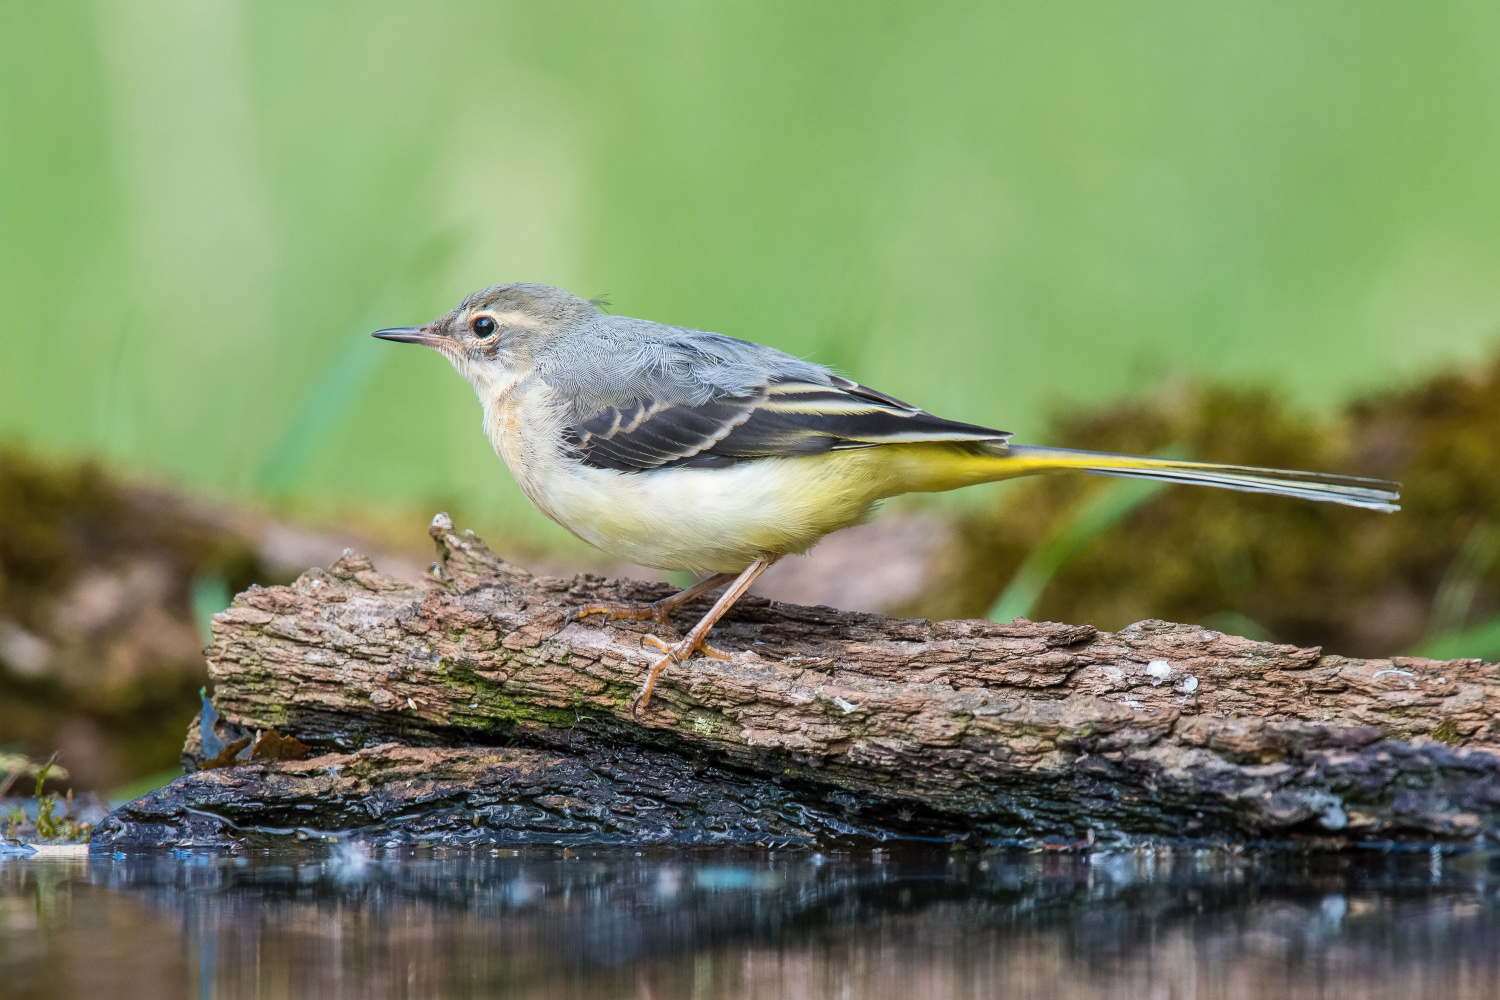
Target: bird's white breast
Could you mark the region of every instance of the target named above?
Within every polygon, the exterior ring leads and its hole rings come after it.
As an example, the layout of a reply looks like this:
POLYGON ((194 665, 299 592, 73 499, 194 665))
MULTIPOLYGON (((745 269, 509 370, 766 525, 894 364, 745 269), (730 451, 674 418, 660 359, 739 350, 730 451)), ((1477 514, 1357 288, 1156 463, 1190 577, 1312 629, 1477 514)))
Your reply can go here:
POLYGON ((865 518, 876 496, 862 477, 852 475, 838 454, 803 458, 772 458, 743 462, 724 468, 669 468, 640 472, 624 472, 587 466, 564 451, 561 421, 550 413, 536 394, 521 390, 486 403, 485 428, 499 456, 505 461, 524 493, 543 512, 582 539, 622 559, 657 568, 698 572, 738 572, 761 554, 803 552, 825 534, 865 518))

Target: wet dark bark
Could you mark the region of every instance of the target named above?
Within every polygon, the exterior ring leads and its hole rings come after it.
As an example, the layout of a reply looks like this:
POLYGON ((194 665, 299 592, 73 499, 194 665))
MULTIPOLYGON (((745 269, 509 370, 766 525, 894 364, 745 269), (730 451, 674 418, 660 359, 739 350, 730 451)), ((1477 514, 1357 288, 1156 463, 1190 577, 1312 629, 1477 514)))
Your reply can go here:
MULTIPOLYGON (((633 720, 629 703, 655 650, 642 647, 640 623, 566 623, 566 613, 584 601, 657 599, 671 589, 643 582, 537 578, 498 559, 471 533, 456 533, 441 515, 432 528, 440 556, 431 583, 418 589, 385 577, 354 553, 285 587, 249 590, 217 618, 209 662, 224 739, 273 727, 314 747, 314 759, 200 772, 121 812, 95 839, 136 842, 231 835, 184 827, 182 816, 270 829, 369 830, 376 836, 542 840, 803 840, 889 835, 982 840, 1155 836, 1199 839, 1316 841, 1469 840, 1500 831, 1500 673, 1480 661, 1360 660, 1224 635, 1194 626, 1145 621, 1111 634, 1080 625, 911 620, 743 600, 713 636, 732 661, 695 659, 665 672, 649 709, 633 720)), ((685 630, 706 605, 681 611, 676 624, 685 630)), ((185 756, 202 760, 195 731, 185 756)))

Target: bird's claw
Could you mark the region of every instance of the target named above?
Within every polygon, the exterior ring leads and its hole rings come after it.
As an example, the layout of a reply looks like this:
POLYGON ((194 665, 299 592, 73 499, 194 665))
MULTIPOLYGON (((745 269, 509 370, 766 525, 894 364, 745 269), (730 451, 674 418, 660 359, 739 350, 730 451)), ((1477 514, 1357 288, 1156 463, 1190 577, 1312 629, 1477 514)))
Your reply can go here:
POLYGON ((599 614, 603 616, 601 624, 617 619, 632 620, 650 620, 663 625, 670 624, 668 607, 660 607, 655 603, 600 603, 582 605, 569 614, 564 621, 565 625, 593 614, 599 614))
POLYGON ((732 654, 709 645, 705 638, 694 643, 689 640, 684 640, 677 643, 668 643, 651 634, 642 636, 642 642, 670 655, 676 662, 690 658, 693 652, 700 652, 709 658, 721 660, 732 660, 732 654))
POLYGON ((640 710, 649 704, 656 680, 660 673, 673 663, 689 659, 694 652, 701 652, 707 657, 720 660, 731 660, 731 654, 708 645, 705 637, 695 639, 691 637, 675 643, 668 643, 654 635, 648 634, 642 637, 642 644, 652 646, 665 654, 650 666, 646 679, 633 701, 631 711, 633 718, 637 717, 640 710))

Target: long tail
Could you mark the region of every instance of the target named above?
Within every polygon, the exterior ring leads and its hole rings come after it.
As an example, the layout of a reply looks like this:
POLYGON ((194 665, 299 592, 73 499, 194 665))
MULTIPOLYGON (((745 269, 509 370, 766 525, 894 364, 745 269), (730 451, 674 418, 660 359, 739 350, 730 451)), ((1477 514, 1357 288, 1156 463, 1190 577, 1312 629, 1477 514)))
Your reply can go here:
POLYGON ((1399 510, 1399 482, 1322 473, 1250 467, 1013 444, 1007 446, 1007 458, 1027 466, 1026 473, 1071 470, 1092 474, 1215 486, 1246 492, 1263 493, 1321 501, 1389 512, 1399 510))

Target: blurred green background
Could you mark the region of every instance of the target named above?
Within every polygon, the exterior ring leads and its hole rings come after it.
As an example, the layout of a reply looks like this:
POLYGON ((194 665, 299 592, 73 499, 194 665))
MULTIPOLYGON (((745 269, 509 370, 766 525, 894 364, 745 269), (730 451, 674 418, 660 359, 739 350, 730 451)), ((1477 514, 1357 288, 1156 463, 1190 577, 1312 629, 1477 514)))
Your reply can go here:
POLYGON ((1500 6, 1480 2, 792 4, 102 2, 5 5, 0 12, 0 437, 47 451, 88 454, 213 493, 318 507, 402 510, 454 506, 475 526, 565 545, 565 535, 530 509, 487 448, 472 393, 438 356, 368 340, 371 328, 425 321, 480 285, 532 279, 611 299, 613 310, 769 342, 955 418, 1041 435, 1050 413, 1145 393, 1179 376, 1255 381, 1281 388, 1299 406, 1326 413, 1353 394, 1487 354, 1500 322, 1500 6))
POLYGON ((338 552, 330 525, 351 526, 420 573, 424 521, 441 508, 531 566, 583 565, 584 547, 531 509, 487 446, 471 391, 436 354, 370 340, 372 329, 427 321, 479 286, 528 279, 611 299, 611 310, 771 343, 946 415, 1064 444, 1404 478, 1407 508, 1395 517, 1207 490, 1137 491, 1076 476, 964 491, 941 517, 890 518, 821 549, 841 581, 906 564, 913 595, 881 606, 931 617, 1027 615, 1113 627, 1152 616, 1353 654, 1500 655, 1500 189, 1500 5, 1468 2, 791 4, 352 3, 102 0, 0 6, 0 744, 41 761, 56 750, 80 789, 165 781, 199 701, 207 618, 250 582, 276 582, 325 557, 271 544, 311 525, 338 552), (933 548, 910 542, 923 518, 943 524, 933 548))

